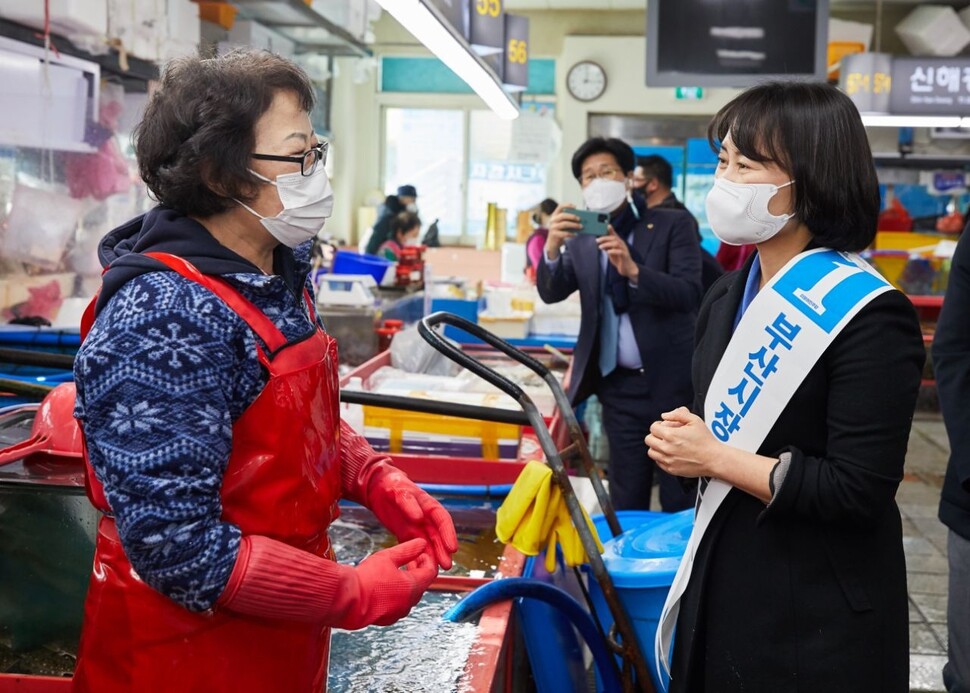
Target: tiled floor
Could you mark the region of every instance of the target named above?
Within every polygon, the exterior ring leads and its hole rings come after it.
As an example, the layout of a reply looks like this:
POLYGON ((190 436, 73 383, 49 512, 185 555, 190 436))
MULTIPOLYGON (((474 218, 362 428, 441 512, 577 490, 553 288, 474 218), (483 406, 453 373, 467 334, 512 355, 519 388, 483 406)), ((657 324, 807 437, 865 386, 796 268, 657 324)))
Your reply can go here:
POLYGON ((944 692, 941 672, 946 659, 946 601, 947 589, 946 528, 936 517, 940 491, 948 455, 948 445, 942 420, 938 414, 920 412, 914 422, 906 462, 906 476, 898 491, 897 500, 902 514, 910 601, 910 687, 912 691, 944 692))

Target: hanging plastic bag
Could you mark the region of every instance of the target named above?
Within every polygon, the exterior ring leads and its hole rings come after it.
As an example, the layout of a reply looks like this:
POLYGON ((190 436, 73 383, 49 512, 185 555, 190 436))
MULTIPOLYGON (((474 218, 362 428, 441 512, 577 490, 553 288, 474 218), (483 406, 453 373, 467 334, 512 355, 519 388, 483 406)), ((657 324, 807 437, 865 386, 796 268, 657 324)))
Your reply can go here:
POLYGON ((392 366, 408 372, 453 376, 460 371, 461 367, 439 352, 422 338, 418 332, 417 325, 411 325, 396 333, 391 342, 390 349, 392 366))
POLYGON ((2 252, 6 258, 30 264, 43 269, 54 270, 58 269, 68 245, 73 238, 79 220, 87 204, 63 193, 18 184, 15 188, 12 203, 12 208, 6 224, 2 252))

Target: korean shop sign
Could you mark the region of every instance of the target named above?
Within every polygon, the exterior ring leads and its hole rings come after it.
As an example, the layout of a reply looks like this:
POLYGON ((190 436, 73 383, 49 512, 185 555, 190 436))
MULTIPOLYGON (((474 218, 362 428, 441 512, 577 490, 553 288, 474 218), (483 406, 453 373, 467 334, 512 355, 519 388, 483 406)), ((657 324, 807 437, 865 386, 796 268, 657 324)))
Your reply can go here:
POLYGON ((893 58, 889 111, 894 114, 922 115, 970 115, 970 58, 901 58, 893 58))

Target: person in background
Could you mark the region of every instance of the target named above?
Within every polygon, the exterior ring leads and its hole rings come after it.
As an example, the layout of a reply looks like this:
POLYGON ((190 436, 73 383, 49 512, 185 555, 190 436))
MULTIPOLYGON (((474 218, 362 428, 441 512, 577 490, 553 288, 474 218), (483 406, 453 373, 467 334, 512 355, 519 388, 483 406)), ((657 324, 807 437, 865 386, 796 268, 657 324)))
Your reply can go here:
POLYGON ((418 240, 421 226, 421 221, 417 214, 406 211, 398 214, 391 221, 391 237, 381 245, 376 254, 386 259, 397 262, 400 256, 402 248, 406 246, 415 246, 419 244, 418 240))
POLYGON ((325 689, 331 628, 355 629, 392 624, 409 613, 458 547, 449 513, 339 418, 336 343, 319 321, 309 277, 309 245, 332 212, 333 196, 325 165, 328 146, 310 124, 315 91, 305 73, 293 63, 270 52, 241 49, 215 59, 181 58, 169 62, 136 130, 135 150, 141 175, 160 205, 107 234, 98 251, 105 269, 99 294, 82 323, 84 339, 75 361, 76 415, 84 432, 87 494, 102 513, 73 685, 74 691, 267 691, 318 692, 325 689), (368 507, 402 543, 374 553, 355 566, 338 564, 327 532, 343 497, 368 507))
POLYGON ((920 327, 912 303, 856 255, 874 240, 879 205, 878 182, 865 129, 856 106, 843 92, 825 83, 773 82, 751 87, 722 108, 710 124, 707 137, 719 157, 714 184, 705 201, 708 220, 719 239, 758 247, 741 271, 726 275, 710 289, 699 311, 693 366, 695 405, 665 413, 646 439, 652 458, 673 475, 699 479, 698 508, 690 544, 669 592, 659 629, 658 653, 666 657, 671 631, 674 639, 670 692, 705 691, 871 691, 903 693, 909 690, 908 603, 901 520, 896 501, 924 359, 920 327))
MULTIPOLYGON (((680 210, 690 214, 699 242, 701 238, 698 221, 694 216, 672 191, 673 179, 673 168, 666 159, 658 155, 650 155, 639 159, 634 174, 634 184, 641 183, 639 189, 645 198, 648 208, 656 208, 680 210)), ((702 245, 701 249, 702 259, 702 286, 705 293, 724 272, 717 260, 702 245)))
POLYGON ((948 543, 949 583, 947 617, 948 641, 948 661, 943 670, 944 683, 949 693, 967 693, 970 689, 970 405, 970 279, 970 231, 965 227, 952 259, 946 295, 936 328, 932 347, 933 367, 940 404, 950 444, 950 456, 943 484, 938 517, 948 528, 948 543))
POLYGON ((664 157, 657 155, 649 155, 637 159, 637 165, 634 172, 634 189, 644 195, 647 206, 652 208, 677 209, 689 212, 672 191, 673 183, 673 172, 671 164, 664 157))
POLYGON ((387 196, 383 205, 378 213, 378 218, 374 225, 370 236, 367 241, 364 253, 372 255, 376 255, 382 244, 392 237, 391 223, 392 219, 402 212, 407 211, 417 214, 417 191, 413 185, 400 185, 397 190, 396 194, 387 196))
MULTIPOLYGON (((584 142, 572 156, 572 171, 581 188, 586 209, 610 214, 609 234, 600 237, 578 232, 582 226, 568 205, 560 205, 551 216, 543 259, 537 266, 537 290, 544 303, 557 303, 579 289, 581 306, 581 326, 573 357, 568 395, 574 406, 595 393, 603 407, 603 423, 611 449, 608 465, 610 496, 617 509, 649 509, 654 466, 642 441, 651 423, 661 412, 691 401, 690 362, 697 308, 701 299, 701 260, 699 244, 688 215, 677 210, 648 209, 642 197, 629 194, 634 155, 630 146, 618 139, 596 137, 584 142)), ((660 506, 669 512, 691 506, 694 500, 673 477, 660 476, 660 506)))
POLYGON ((536 268, 541 260, 543 250, 548 234, 548 222, 557 205, 556 201, 550 198, 546 198, 537 206, 532 214, 532 221, 535 226, 534 230, 526 240, 526 265, 525 272, 530 281, 535 282, 536 268))
POLYGON ((398 200, 404 207, 406 211, 416 214, 418 213, 417 198, 417 192, 415 186, 408 184, 398 186, 397 193, 398 200))

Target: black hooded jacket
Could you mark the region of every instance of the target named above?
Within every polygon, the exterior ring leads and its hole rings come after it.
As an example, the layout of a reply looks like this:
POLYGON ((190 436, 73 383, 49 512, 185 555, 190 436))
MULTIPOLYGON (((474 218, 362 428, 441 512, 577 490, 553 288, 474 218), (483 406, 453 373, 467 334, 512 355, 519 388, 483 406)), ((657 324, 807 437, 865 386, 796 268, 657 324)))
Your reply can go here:
MULTIPOLYGON (((218 242, 200 223, 170 208, 158 206, 108 233, 101 242, 98 249, 99 259, 105 269, 96 307, 98 313, 119 288, 135 277, 145 273, 169 270, 166 266, 144 254, 150 252, 170 253, 190 262, 204 274, 217 276, 235 274, 263 274, 256 265, 218 242)), ((308 262, 304 261, 309 252, 309 242, 293 250, 281 244, 274 251, 274 273, 279 275, 295 295, 300 294, 306 282, 309 269, 308 262)))

